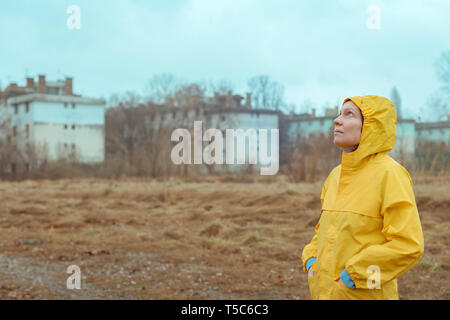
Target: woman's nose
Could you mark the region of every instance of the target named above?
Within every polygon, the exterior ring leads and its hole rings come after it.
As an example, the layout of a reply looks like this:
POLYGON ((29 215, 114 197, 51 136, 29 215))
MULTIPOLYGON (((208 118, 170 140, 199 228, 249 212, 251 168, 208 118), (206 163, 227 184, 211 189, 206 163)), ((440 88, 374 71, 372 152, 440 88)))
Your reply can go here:
POLYGON ((339 116, 333 120, 334 124, 337 125, 342 125, 342 123, 341 116, 339 116))

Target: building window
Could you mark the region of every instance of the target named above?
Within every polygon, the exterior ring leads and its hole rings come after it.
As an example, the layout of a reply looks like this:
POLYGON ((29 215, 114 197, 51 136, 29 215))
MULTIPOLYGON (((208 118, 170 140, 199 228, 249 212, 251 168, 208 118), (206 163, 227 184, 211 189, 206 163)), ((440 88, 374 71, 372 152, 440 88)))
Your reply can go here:
POLYGON ((176 113, 174 110, 172 113, 172 119, 175 119, 176 115, 176 113))
POLYGON ((72 103, 72 109, 75 109, 75 105, 76 104, 72 103))
POLYGON ((58 93, 58 88, 52 87, 47 87, 47 93, 53 95, 57 95, 58 93))
POLYGON ((221 121, 225 121, 225 116, 223 115, 221 115, 220 118, 221 121))
POLYGON ((64 143, 64 148, 67 149, 68 145, 67 143, 64 143))
POLYGON ((68 106, 68 104, 66 103, 64 103, 64 108, 67 108, 68 106))
POLYGON ((18 114, 18 105, 16 104, 13 105, 14 109, 14 113, 17 114, 18 114))
POLYGON ((68 125, 66 123, 64 126, 64 129, 68 129, 68 125))
POLYGON ((29 131, 30 127, 29 124, 26 124, 25 135, 28 139, 29 136, 29 131))
POLYGON ((13 126, 13 136, 15 137, 17 134, 17 126, 13 126))
POLYGON ((72 130, 75 130, 75 124, 72 124, 72 130))
POLYGON ((29 102, 26 102, 25 105, 25 112, 28 113, 29 111, 29 102))
POLYGON ((75 144, 73 144, 71 145, 72 151, 74 151, 76 147, 75 144))

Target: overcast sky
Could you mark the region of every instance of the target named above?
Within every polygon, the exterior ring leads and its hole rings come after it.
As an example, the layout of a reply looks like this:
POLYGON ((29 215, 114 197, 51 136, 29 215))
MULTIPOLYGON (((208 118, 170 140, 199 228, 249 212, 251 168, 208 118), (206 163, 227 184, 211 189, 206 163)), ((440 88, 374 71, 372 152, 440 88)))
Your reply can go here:
POLYGON ((392 87, 397 86, 403 102, 403 108, 416 113, 423 107, 428 97, 440 87, 433 64, 444 51, 450 50, 450 0, 363 1, 359 0, 322 1, 216 0, 125 1, 59 0, 2 1, 0 13, 0 80, 3 88, 11 81, 24 85, 26 76, 45 74, 50 81, 69 76, 74 77, 74 91, 86 96, 109 98, 111 94, 129 91, 141 92, 147 80, 156 74, 168 72, 188 81, 204 81, 225 79, 233 83, 237 92, 245 96, 247 80, 254 75, 265 74, 284 85, 286 102, 299 105, 308 98, 319 108, 325 104, 333 105, 347 96, 371 94, 389 96, 392 87), (67 26, 67 9, 71 4, 80 7, 81 28, 70 30, 67 26), (367 11, 370 5, 376 6, 376 11, 367 11), (380 20, 375 19, 378 8, 380 20), (378 20, 380 29, 374 29, 378 20))

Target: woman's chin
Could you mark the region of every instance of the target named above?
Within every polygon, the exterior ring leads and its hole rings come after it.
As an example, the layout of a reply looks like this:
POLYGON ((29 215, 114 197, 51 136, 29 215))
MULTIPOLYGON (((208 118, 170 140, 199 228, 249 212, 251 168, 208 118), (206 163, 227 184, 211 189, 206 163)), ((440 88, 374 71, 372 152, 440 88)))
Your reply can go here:
POLYGON ((336 139, 334 139, 334 144, 338 147, 342 149, 344 149, 344 146, 336 139))
POLYGON ((337 142, 334 142, 335 145, 342 150, 348 150, 352 148, 353 147, 346 146, 348 145, 343 145, 337 142))

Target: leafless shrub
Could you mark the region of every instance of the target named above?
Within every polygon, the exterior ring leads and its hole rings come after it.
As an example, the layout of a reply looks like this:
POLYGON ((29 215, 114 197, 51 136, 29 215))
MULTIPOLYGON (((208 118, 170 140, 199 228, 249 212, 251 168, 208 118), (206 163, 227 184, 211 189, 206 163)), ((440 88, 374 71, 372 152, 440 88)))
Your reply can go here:
POLYGON ((306 181, 313 182, 323 178, 336 166, 340 163, 340 159, 341 152, 333 143, 331 131, 326 137, 324 134, 315 134, 310 137, 300 136, 296 137, 291 148, 284 148, 284 154, 283 158, 285 161, 284 172, 291 181, 296 182, 306 181))
POLYGON ((416 152, 413 165, 412 166, 412 171, 419 174, 426 174, 435 175, 447 173, 449 172, 450 156, 450 144, 443 142, 419 142, 416 148, 416 152))

